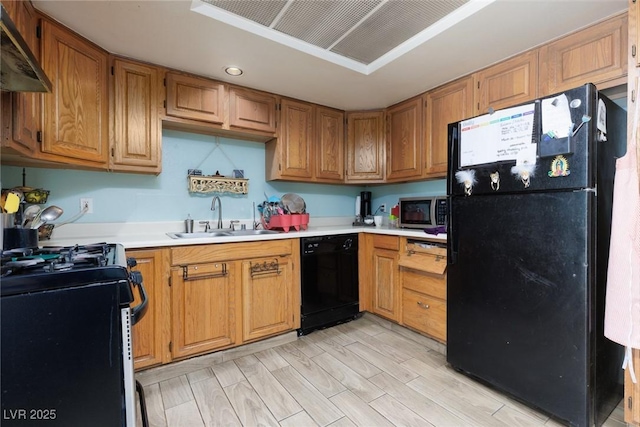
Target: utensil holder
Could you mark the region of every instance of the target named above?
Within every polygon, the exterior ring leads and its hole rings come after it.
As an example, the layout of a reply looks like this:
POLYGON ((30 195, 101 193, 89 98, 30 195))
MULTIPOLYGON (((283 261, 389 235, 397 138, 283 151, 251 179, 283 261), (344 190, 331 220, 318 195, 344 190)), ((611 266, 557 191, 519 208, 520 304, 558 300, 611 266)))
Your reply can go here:
POLYGON ((7 250, 19 248, 38 248, 38 229, 22 228, 5 228, 3 231, 3 250, 7 250))

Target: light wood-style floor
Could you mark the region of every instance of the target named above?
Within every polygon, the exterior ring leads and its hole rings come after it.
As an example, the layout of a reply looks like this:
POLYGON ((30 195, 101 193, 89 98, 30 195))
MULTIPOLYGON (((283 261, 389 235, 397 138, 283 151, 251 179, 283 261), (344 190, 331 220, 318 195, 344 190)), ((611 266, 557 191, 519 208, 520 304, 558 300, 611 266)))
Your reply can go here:
MULTIPOLYGON (((561 424, 452 370, 447 366, 443 346, 425 337, 367 313, 363 318, 297 338, 294 333, 227 351, 215 353, 140 372, 135 376, 144 386, 150 425, 154 427, 227 426, 341 426, 557 426, 561 424)), ((620 404, 606 422, 605 427, 626 427, 620 404)))

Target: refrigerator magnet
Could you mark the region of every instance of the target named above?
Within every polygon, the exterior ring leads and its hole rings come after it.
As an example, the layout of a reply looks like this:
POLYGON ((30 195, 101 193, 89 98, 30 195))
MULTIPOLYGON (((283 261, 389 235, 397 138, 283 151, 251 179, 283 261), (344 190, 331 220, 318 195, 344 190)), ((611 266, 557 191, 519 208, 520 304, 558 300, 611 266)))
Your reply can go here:
POLYGON ((495 172, 490 174, 490 178, 491 182, 490 181, 491 188, 495 191, 499 190, 500 186, 500 179, 499 172, 497 171, 495 172))
POLYGON ((558 155, 554 159, 551 163, 550 171, 548 172, 548 176, 553 178, 554 177, 567 176, 570 174, 569 165, 567 160, 564 156, 558 155))
POLYGON ((524 188, 528 188, 530 185, 530 179, 535 175, 536 163, 531 163, 526 162, 519 164, 517 164, 511 168, 511 172, 516 178, 521 180, 524 186, 524 188))
POLYGON ((464 187, 465 196, 470 196, 472 192, 473 185, 477 182, 475 176, 475 170, 460 170, 455 173, 455 177, 459 184, 463 185, 464 187))

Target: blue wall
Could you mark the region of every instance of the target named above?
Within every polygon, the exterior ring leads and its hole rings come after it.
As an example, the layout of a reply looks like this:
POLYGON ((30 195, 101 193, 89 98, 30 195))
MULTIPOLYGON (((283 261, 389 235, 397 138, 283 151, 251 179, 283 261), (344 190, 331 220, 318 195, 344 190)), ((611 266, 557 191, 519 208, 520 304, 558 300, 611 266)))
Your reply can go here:
MULTIPOLYGON (((259 205, 264 199, 264 194, 280 196, 289 192, 297 193, 305 199, 308 212, 314 217, 353 216, 356 196, 363 190, 372 191, 374 209, 381 203, 386 203, 389 207, 396 203, 398 197, 422 194, 435 195, 445 194, 445 180, 406 184, 364 187, 360 186, 314 184, 279 182, 265 182, 265 144, 168 130, 163 130, 163 169, 159 176, 106 172, 99 172, 26 167, 26 185, 32 187, 51 190, 48 204, 55 204, 64 209, 65 213, 61 221, 79 212, 79 198, 93 198, 94 213, 84 215, 78 222, 96 223, 105 222, 142 222, 183 220, 189 213, 193 219, 209 219, 218 214, 210 211, 212 195, 192 194, 188 192, 187 169, 201 169, 205 175, 215 174, 217 170, 223 175, 231 175, 233 169, 242 169, 249 180, 249 193, 245 195, 221 195, 224 219, 252 219, 252 201, 259 205)), ((22 167, 2 166, 1 173, 2 189, 22 185, 22 167)))

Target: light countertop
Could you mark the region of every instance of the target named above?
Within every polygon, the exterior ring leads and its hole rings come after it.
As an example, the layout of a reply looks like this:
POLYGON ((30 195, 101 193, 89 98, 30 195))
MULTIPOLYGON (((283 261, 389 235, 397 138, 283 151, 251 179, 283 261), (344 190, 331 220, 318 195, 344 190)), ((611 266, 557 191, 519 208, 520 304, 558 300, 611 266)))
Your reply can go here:
POLYGON ((119 243, 128 249, 147 248, 207 244, 260 241, 345 234, 362 232, 418 238, 433 242, 446 243, 446 234, 431 235, 421 230, 366 226, 353 226, 348 223, 350 219, 340 218, 317 218, 311 221, 307 230, 283 232, 275 234, 270 234, 192 238, 182 238, 178 239, 169 237, 167 233, 184 231, 184 225, 182 221, 166 222, 134 223, 93 223, 69 224, 54 230, 50 240, 40 240, 40 246, 67 246, 100 242, 119 243))

